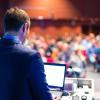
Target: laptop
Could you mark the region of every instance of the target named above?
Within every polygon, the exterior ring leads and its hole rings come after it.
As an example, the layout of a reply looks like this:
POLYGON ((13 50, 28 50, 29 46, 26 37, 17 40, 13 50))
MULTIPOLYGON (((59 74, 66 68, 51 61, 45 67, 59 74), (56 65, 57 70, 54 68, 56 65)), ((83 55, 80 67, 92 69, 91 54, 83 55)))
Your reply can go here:
POLYGON ((46 78, 48 85, 50 89, 50 91, 53 97, 61 97, 64 89, 65 78, 66 74, 65 76, 66 72, 66 64, 51 63, 44 63, 44 68, 46 76, 46 78))

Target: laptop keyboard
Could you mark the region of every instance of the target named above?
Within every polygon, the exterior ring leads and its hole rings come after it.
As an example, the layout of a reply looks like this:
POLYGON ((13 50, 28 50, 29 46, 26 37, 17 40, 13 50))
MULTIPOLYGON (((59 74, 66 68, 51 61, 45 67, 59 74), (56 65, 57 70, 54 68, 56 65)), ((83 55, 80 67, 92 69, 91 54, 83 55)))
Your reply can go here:
POLYGON ((61 97, 63 93, 64 92, 60 91, 54 90, 56 91, 50 91, 51 94, 53 98, 57 97, 60 98, 61 98, 61 97))

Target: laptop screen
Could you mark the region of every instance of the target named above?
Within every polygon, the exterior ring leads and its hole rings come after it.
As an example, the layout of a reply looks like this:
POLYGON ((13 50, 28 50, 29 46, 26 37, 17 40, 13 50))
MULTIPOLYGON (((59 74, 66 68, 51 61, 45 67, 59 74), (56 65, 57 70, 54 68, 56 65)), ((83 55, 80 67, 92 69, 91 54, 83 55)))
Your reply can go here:
POLYGON ((55 88, 53 87, 63 89, 64 87, 65 76, 66 68, 66 64, 62 64, 48 63, 44 63, 44 67, 46 76, 47 84, 48 82, 49 87, 52 87, 55 88))

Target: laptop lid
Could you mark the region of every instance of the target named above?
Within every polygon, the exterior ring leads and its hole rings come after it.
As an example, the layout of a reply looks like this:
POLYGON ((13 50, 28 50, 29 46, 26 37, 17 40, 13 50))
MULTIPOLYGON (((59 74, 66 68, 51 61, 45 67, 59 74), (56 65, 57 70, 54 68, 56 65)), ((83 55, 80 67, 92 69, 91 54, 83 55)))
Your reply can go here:
POLYGON ((66 72, 66 64, 50 63, 44 63, 44 68, 46 76, 46 79, 48 84, 51 89, 53 88, 57 89, 55 88, 62 90, 64 89, 65 78, 66 74, 65 76, 66 72))

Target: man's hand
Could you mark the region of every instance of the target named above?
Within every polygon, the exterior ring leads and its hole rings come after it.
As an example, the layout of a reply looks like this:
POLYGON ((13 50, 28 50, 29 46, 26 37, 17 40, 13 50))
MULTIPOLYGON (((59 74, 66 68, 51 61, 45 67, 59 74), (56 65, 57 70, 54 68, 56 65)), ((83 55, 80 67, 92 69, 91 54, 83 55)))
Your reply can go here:
POLYGON ((60 100, 62 99, 58 97, 54 97, 56 98, 53 98, 53 100, 60 100))

